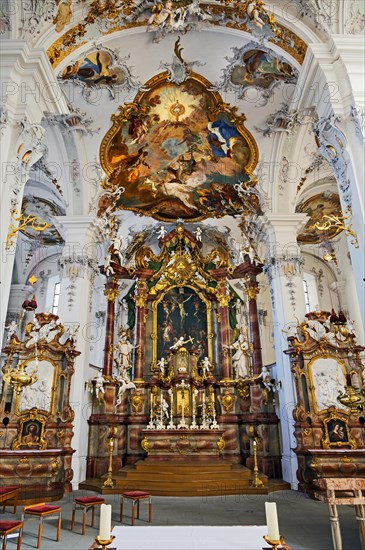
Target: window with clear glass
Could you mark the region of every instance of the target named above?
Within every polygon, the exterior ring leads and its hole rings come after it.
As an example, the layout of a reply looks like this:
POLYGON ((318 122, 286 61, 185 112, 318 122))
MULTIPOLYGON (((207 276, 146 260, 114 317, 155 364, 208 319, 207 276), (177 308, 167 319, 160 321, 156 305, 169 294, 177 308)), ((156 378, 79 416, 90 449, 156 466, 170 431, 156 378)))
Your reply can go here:
POLYGON ((60 282, 57 282, 54 287, 53 301, 52 306, 52 313, 57 315, 58 313, 59 302, 60 292, 60 282))
POLYGON ((316 279, 314 275, 309 273, 305 273, 303 279, 303 284, 306 312, 314 311, 319 305, 319 301, 318 296, 316 279))

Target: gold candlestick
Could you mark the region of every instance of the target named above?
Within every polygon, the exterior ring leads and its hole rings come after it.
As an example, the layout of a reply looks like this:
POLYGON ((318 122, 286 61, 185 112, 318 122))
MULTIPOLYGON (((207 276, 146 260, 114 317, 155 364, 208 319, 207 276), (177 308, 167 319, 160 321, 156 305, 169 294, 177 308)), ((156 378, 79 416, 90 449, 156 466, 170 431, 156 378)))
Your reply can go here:
POLYGON ((262 537, 264 538, 264 539, 272 548, 272 550, 278 550, 278 547, 281 546, 285 548, 285 541, 283 536, 281 536, 279 540, 270 540, 268 536, 266 535, 262 537))
POLYGON ((114 439, 116 436, 116 427, 112 427, 114 428, 110 428, 110 431, 107 440, 107 448, 109 452, 109 462, 108 466, 107 477, 103 484, 103 487, 112 487, 114 486, 114 482, 112 478, 113 469, 112 466, 113 455, 114 443, 114 439))
POLYGON ((97 543, 97 544, 101 546, 103 550, 106 550, 107 546, 116 538, 112 534, 108 540, 101 540, 98 534, 95 538, 95 540, 97 543))
POLYGON ((259 478, 259 473, 257 459, 257 442, 255 437, 253 440, 253 454, 254 460, 253 479, 251 483, 251 486, 257 488, 261 487, 265 484, 259 478))

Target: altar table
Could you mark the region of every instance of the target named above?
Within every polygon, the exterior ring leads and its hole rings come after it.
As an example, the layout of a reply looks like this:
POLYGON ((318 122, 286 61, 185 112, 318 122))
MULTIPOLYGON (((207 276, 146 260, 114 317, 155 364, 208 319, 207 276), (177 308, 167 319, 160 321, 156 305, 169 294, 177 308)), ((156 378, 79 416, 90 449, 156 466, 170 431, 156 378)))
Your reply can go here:
POLYGON ((153 526, 147 527, 133 526, 116 526, 111 533, 116 537, 109 547, 119 550, 230 550, 260 550, 268 546, 263 537, 267 532, 267 526, 153 526))

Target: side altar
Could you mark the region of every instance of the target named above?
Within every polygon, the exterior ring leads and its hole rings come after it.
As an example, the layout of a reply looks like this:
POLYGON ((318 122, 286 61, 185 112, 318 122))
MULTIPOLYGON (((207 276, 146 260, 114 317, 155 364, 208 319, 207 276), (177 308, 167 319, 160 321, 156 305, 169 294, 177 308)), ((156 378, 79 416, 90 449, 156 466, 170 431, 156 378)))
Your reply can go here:
POLYGON ((265 476, 281 478, 281 461, 277 417, 275 413, 275 386, 262 362, 256 298, 259 291, 257 276, 263 269, 256 256, 245 254, 239 266, 232 266, 228 250, 219 241, 205 244, 180 223, 149 246, 138 246, 132 265, 123 266, 111 242, 105 266, 100 269, 107 275, 105 294, 108 300, 104 365, 102 374, 94 380, 93 410, 89 420, 88 478, 99 478, 107 473, 110 457, 113 472, 139 461, 179 462, 183 460, 226 462, 254 469, 254 450, 259 470, 265 476), (120 283, 128 279, 135 280, 122 301, 127 313, 124 317, 124 324, 117 325, 118 313, 116 306, 120 283), (242 279, 246 300, 244 305, 229 284, 230 279, 242 279), (246 311, 246 316, 237 314, 240 308, 246 311))

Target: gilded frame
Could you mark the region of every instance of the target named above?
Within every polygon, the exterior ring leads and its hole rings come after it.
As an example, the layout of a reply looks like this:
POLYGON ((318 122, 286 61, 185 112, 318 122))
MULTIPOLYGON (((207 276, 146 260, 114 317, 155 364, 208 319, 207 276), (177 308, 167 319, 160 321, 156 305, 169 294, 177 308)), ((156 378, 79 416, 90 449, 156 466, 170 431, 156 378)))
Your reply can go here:
MULTIPOLYGON (((55 406, 55 395, 56 387, 59 376, 59 371, 57 362, 50 358, 43 355, 40 349, 38 356, 39 362, 43 361, 50 364, 53 370, 52 381, 50 393, 50 403, 49 410, 38 407, 32 407, 25 409, 20 410, 21 403, 23 395, 24 388, 20 394, 16 394, 15 409, 15 414, 21 415, 32 409, 36 409, 44 413, 49 414, 53 414, 55 406)), ((27 358, 23 363, 27 367, 31 363, 36 361, 35 355, 27 358)))
POLYGON ((171 290, 183 286, 192 289, 204 303, 206 307, 207 323, 207 334, 208 356, 209 361, 214 365, 213 348, 213 337, 212 302, 205 296, 203 292, 191 284, 185 283, 182 285, 169 285, 159 297, 152 302, 152 313, 153 317, 152 322, 152 332, 151 336, 152 342, 152 359, 151 370, 155 369, 158 357, 157 356, 158 334, 157 336, 158 329, 157 310, 158 306, 163 300, 166 294, 171 290))
POLYGON ((308 364, 308 371, 310 383, 310 389, 311 395, 314 411, 317 414, 326 414, 329 408, 333 408, 343 413, 348 409, 340 404, 342 403, 339 402, 334 405, 329 405, 323 408, 319 408, 317 405, 317 399, 316 388, 317 382, 313 375, 313 366, 315 362, 319 359, 331 359, 335 361, 339 365, 343 375, 343 379, 344 383, 342 387, 338 387, 338 394, 340 391, 340 389, 344 389, 346 382, 346 370, 344 362, 337 357, 333 355, 326 353, 321 353, 311 358, 308 364))
MULTIPOLYGON (((104 189, 114 193, 119 186, 112 182, 111 178, 117 167, 109 160, 109 152, 113 145, 113 141, 121 131, 123 126, 129 122, 133 116, 143 117, 148 115, 149 107, 143 104, 144 100, 152 93, 154 89, 164 85, 172 87, 169 72, 165 72, 157 74, 147 81, 143 90, 138 92, 132 102, 119 107, 119 113, 112 115, 112 126, 103 137, 100 147, 99 153, 101 166, 107 176, 101 184, 104 189)), ((237 109, 224 102, 220 94, 212 89, 213 85, 201 75, 192 71, 187 80, 201 85, 212 100, 212 106, 207 109, 207 116, 212 117, 220 115, 225 115, 247 144, 250 154, 247 164, 242 169, 242 177, 245 173, 251 181, 248 186, 254 187, 256 183, 253 173, 258 162, 259 152, 257 144, 253 136, 244 125, 246 119, 245 115, 237 115, 237 109)), ((140 215, 153 217, 164 222, 173 222, 181 216, 161 214, 157 203, 152 201, 150 205, 140 205, 124 204, 122 209, 133 211, 140 215)), ((212 211, 200 210, 195 204, 196 215, 192 215, 187 218, 190 222, 200 221, 212 216, 212 211)), ((221 217, 226 214, 217 212, 214 217, 221 217)))
POLYGON ((356 442, 351 435, 351 431, 348 425, 348 420, 346 417, 342 417, 337 411, 333 410, 330 414, 329 417, 323 420, 324 434, 322 441, 323 448, 340 447, 350 447, 353 449, 357 448, 356 442))
POLYGON ((20 424, 17 436, 12 445, 13 450, 26 449, 38 449, 43 450, 47 448, 47 444, 44 438, 44 431, 46 420, 43 414, 39 414, 38 409, 32 409, 29 414, 24 414, 20 419, 20 424), (31 430, 32 425, 36 429, 31 430))

